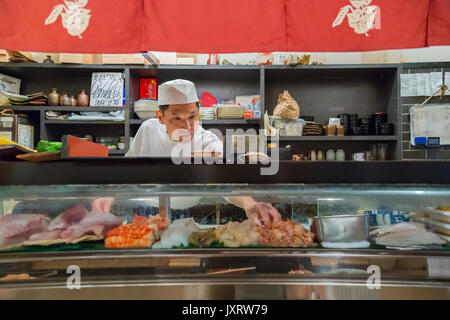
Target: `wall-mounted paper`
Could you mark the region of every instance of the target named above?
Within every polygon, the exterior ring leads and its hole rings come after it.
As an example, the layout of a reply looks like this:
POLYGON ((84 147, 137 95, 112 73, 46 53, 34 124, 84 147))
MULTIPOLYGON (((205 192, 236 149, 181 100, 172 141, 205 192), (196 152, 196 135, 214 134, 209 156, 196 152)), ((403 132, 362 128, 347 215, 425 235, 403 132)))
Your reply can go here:
POLYGON ((431 75, 431 88, 432 92, 430 95, 434 93, 443 86, 442 72, 432 72, 431 75))
POLYGON ((426 75, 428 74, 422 73, 418 73, 420 74, 416 74, 417 86, 417 95, 420 96, 425 96, 426 94, 426 75))
POLYGON ((415 137, 440 137, 440 145, 450 145, 450 105, 443 104, 439 105, 431 105, 418 105, 411 107, 410 114, 411 144, 415 146, 415 137))
POLYGON ((418 74, 411 74, 411 83, 410 81, 411 87, 411 95, 414 96, 418 96, 418 74))
POLYGON ((412 80, 411 74, 402 74, 400 75, 401 85, 401 96, 404 97, 408 97, 412 96, 411 84, 411 80, 412 80))
POLYGON ((449 89, 449 90, 446 91, 445 95, 450 95, 450 76, 450 72, 445 72, 445 78, 444 80, 445 84, 449 89))
POLYGON ((432 95, 433 94, 431 84, 431 73, 427 73, 426 76, 426 90, 425 95, 428 97, 432 95))
POLYGON ((123 106, 123 101, 124 79, 123 73, 117 72, 110 72, 108 73, 93 73, 92 76, 91 88, 90 101, 90 106, 123 106))

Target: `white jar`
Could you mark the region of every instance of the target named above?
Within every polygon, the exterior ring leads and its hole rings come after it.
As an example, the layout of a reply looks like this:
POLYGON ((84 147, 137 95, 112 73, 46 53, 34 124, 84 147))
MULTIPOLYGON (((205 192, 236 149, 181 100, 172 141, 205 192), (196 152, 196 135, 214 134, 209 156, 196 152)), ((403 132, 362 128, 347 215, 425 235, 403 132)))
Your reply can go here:
POLYGON ((327 149, 326 156, 326 160, 329 161, 335 161, 336 159, 336 154, 334 150, 330 149, 328 151, 327 149))
POLYGON ((336 157, 336 161, 345 161, 345 153, 343 149, 338 149, 336 152, 335 159, 336 157))

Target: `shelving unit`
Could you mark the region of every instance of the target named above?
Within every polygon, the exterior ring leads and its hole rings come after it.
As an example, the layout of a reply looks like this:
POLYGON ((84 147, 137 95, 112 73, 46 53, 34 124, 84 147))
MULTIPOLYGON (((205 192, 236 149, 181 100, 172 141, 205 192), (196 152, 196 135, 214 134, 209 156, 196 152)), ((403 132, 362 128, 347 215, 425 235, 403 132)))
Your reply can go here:
MULTIPOLYGON (((391 136, 354 136, 334 137, 320 136, 280 137, 280 145, 290 144, 293 152, 298 153, 309 149, 342 148, 349 152, 368 150, 371 143, 380 142, 389 144, 390 160, 401 160, 401 139, 400 133, 401 119, 399 89, 400 64, 364 65, 271 66, 236 66, 124 65, 74 65, 19 63, 0 63, 0 73, 22 79, 21 93, 43 92, 48 93, 55 87, 61 92, 77 95, 83 88, 90 92, 92 72, 123 72, 125 80, 125 107, 75 107, 53 106, 28 106, 0 107, 0 109, 11 108, 16 112, 28 114, 35 125, 36 144, 39 139, 59 140, 63 134, 87 134, 109 136, 125 136, 126 140, 125 150, 109 153, 116 155, 123 155, 129 149, 129 138, 134 136, 140 126, 145 120, 139 119, 134 112, 134 102, 139 100, 139 78, 144 77, 156 77, 159 83, 179 78, 190 80, 195 83, 199 96, 204 90, 225 99, 234 98, 238 95, 260 95, 262 118, 266 110, 271 115, 276 104, 278 94, 287 89, 300 105, 301 115, 314 116, 314 121, 326 123, 329 117, 335 117, 340 113, 358 113, 360 117, 368 117, 372 112, 383 111, 388 113, 388 121, 395 124, 395 133, 391 136), (107 121, 45 120, 45 112, 49 110, 61 112, 117 111, 125 109, 125 122, 107 121)), ((256 129, 263 129, 263 120, 237 119, 239 120, 205 120, 201 122, 206 129, 217 128, 223 132, 228 128, 256 129)))

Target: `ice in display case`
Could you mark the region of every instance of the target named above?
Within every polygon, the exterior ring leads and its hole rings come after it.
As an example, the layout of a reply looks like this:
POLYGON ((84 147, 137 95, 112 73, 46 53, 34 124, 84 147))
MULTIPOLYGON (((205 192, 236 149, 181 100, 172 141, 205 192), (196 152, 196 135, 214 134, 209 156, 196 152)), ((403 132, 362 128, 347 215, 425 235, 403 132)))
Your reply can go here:
POLYGON ((115 184, 0 186, 0 241, 3 245, 0 254, 0 298, 51 298, 112 299, 116 298, 155 299, 211 298, 216 299, 344 299, 348 298, 369 299, 427 298, 450 299, 450 248, 447 235, 432 228, 430 210, 446 211, 450 205, 450 185, 398 184, 201 184, 115 184), (257 201, 270 203, 280 213, 283 223, 269 230, 271 226, 255 227, 248 222, 245 211, 229 202, 232 197, 251 196, 257 201), (313 221, 319 217, 326 219, 347 216, 364 218, 365 223, 355 226, 346 222, 338 226, 337 235, 348 235, 336 248, 325 247, 313 226, 313 221), (67 280, 72 272, 67 268, 80 268, 82 290, 67 290, 67 280), (134 238, 122 239, 124 243, 141 245, 108 246, 108 239, 121 235, 136 227, 134 238), (98 217, 92 202, 106 198, 115 198, 110 207, 94 204, 104 212, 98 217), (138 223, 142 218, 152 231, 150 240, 138 223), (351 238, 362 229, 367 228, 367 239, 351 238), (352 247, 347 244, 364 241, 369 245, 352 247), (203 233, 193 241, 193 232, 203 233), (25 222, 9 223, 22 217, 25 222), (313 232, 311 243, 306 239, 313 232))

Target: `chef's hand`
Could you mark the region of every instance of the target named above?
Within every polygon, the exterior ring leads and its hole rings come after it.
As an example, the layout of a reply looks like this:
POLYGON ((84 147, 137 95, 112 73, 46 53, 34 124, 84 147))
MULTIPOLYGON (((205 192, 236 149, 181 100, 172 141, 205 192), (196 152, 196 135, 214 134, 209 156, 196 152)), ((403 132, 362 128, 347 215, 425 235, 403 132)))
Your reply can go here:
POLYGON ((114 198, 112 197, 105 197, 107 198, 103 198, 95 199, 92 203, 92 211, 95 212, 101 212, 110 213, 110 211, 114 198))
POLYGON ((262 226, 262 221, 266 225, 270 224, 277 221, 281 221, 281 216, 279 212, 269 203, 263 202, 256 202, 245 208, 244 207, 248 219, 252 220, 258 226, 262 226))

